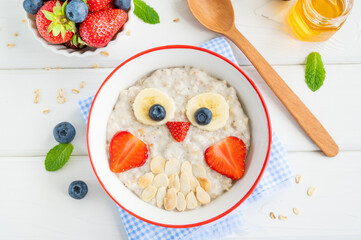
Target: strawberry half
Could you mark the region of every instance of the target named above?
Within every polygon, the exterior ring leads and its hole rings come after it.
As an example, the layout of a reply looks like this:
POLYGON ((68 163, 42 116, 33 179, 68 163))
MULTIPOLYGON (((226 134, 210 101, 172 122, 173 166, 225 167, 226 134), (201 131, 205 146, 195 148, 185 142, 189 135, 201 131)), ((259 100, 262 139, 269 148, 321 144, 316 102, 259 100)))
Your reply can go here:
POLYGON ((106 5, 112 1, 113 0, 87 0, 86 2, 89 7, 90 12, 96 12, 103 9, 106 5))
POLYGON ((96 47, 104 47, 110 42, 113 37, 120 29, 123 26, 127 19, 127 13, 120 9, 115 9, 113 10, 101 11, 89 14, 85 20, 81 24, 79 28, 79 33, 81 37, 89 46, 96 47))
POLYGON ((73 34, 76 30, 75 23, 69 20, 66 16, 65 10, 68 2, 62 3, 59 1, 53 1, 55 0, 47 2, 41 7, 36 16, 36 23, 38 31, 43 38, 52 43, 59 44, 67 42, 72 38, 73 34))
POLYGON ((211 168, 219 173, 235 180, 241 178, 244 174, 245 163, 246 151, 246 146, 242 140, 234 136, 230 136, 206 149, 205 154, 205 160, 211 168))
POLYGON ((113 172, 118 173, 126 171, 133 168, 139 167, 145 164, 148 157, 148 150, 146 144, 138 138, 126 131, 122 131, 115 134, 112 139, 110 143, 109 151, 110 157, 110 170, 113 172))
POLYGON ((170 132, 173 137, 177 142, 181 142, 184 141, 190 126, 190 123, 188 122, 167 122, 167 126, 170 132))

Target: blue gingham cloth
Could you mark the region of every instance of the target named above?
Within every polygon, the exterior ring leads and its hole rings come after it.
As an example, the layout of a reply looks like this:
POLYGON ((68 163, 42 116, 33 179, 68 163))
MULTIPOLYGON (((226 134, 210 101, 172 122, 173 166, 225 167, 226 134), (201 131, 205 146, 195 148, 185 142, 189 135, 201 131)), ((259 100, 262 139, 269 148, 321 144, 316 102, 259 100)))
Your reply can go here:
MULTIPOLYGON (((285 158, 286 151, 277 137, 273 132, 272 137, 273 137, 269 161, 265 171, 258 185, 248 199, 238 208, 226 216, 216 221, 200 227, 188 228, 166 228, 153 225, 145 222, 134 217, 118 206, 118 210, 129 239, 143 239, 147 240, 156 239, 163 239, 167 240, 174 239, 180 240, 189 239, 195 240, 202 239, 219 239, 236 232, 240 232, 244 231, 245 221, 242 212, 242 208, 247 207, 248 204, 252 203, 289 184, 293 178, 294 174, 285 158)), ((229 45, 223 37, 219 37, 211 40, 199 46, 207 49, 222 55, 237 64, 235 57, 229 45)), ((94 97, 93 96, 79 101, 80 110, 86 122, 90 108, 94 97)))

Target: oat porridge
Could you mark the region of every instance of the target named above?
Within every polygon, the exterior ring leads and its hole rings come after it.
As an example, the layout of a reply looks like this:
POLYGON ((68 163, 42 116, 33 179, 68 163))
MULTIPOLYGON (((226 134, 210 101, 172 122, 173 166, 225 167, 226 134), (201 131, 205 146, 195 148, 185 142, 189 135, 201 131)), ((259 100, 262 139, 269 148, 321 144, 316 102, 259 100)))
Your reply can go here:
POLYGON ((250 135, 248 119, 242 108, 234 88, 229 86, 226 81, 217 79, 198 69, 190 67, 178 67, 157 70, 150 75, 138 80, 136 84, 121 92, 108 121, 106 136, 111 170, 116 173, 121 182, 143 200, 158 207, 168 210, 182 211, 193 209, 210 202, 232 187, 233 182, 242 177, 244 173, 245 158, 250 146, 250 135))

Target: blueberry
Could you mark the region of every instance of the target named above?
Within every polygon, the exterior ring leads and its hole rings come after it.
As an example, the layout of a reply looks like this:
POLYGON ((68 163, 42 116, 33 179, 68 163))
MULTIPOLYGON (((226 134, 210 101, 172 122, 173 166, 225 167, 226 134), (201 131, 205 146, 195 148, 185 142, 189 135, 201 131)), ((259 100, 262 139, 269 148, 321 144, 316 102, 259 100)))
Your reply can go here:
POLYGON ((156 121, 160 121, 164 119, 166 115, 166 111, 163 106, 159 105, 160 104, 156 104, 152 106, 151 107, 149 110, 149 116, 152 120, 156 121))
POLYGON ((76 131, 72 124, 71 124, 67 122, 62 122, 58 124, 54 127, 53 134, 57 142, 58 141, 60 143, 67 143, 71 142, 74 138, 76 133, 76 131))
POLYGON ((114 4, 115 8, 121 9, 125 11, 126 11, 130 8, 131 0, 114 0, 114 4))
POLYGON ((30 14, 37 14, 37 13, 42 6, 44 5, 44 1, 42 0, 26 0, 23 2, 23 6, 26 12, 30 14))
POLYGON ((78 23, 83 22, 86 18, 88 14, 88 6, 81 0, 72 0, 66 7, 66 14, 69 20, 74 21, 72 22, 78 23))
POLYGON ((194 116, 196 121, 199 125, 206 125, 210 123, 212 119, 212 113, 208 108, 202 107, 204 108, 201 108, 196 111, 194 116))
POLYGON ((81 199, 85 197, 88 191, 88 187, 87 187, 86 183, 80 180, 76 180, 78 181, 74 181, 69 185, 68 192, 68 193, 72 198, 77 199, 81 199))

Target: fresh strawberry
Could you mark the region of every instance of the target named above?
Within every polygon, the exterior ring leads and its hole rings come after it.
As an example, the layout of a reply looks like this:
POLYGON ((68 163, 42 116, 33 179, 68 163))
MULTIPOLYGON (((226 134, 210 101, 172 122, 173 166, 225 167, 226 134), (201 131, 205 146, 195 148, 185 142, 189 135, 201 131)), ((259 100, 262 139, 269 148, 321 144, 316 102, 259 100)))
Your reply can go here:
POLYGON ((37 28, 41 36, 48 41, 52 43, 58 44, 68 42, 72 38, 73 34, 76 30, 75 23, 67 19, 65 11, 67 3, 62 3, 59 1, 52 0, 54 1, 49 1, 44 4, 38 12, 36 16, 36 22, 37 28))
POLYGON ((190 126, 190 123, 188 122, 167 122, 167 126, 170 132, 173 137, 177 142, 181 142, 184 141, 190 126))
POLYGON ((80 24, 79 31, 81 37, 89 46, 96 47, 103 47, 107 45, 127 20, 127 13, 120 9, 113 9, 115 10, 101 11, 89 14, 85 21, 80 24))
POLYGON ((126 171, 133 168, 139 167, 145 164, 148 157, 148 150, 146 144, 142 141, 130 133, 125 131, 123 131, 115 134, 112 139, 110 143, 109 149, 110 159, 110 170, 117 173, 126 171))
POLYGON ((246 153, 246 147, 243 141, 235 136, 230 136, 206 149, 205 154, 205 160, 210 167, 221 174, 233 179, 237 179, 241 178, 244 174, 245 161, 246 153))
POLYGON ((112 1, 113 0, 87 0, 86 3, 88 4, 90 12, 96 12, 102 10, 106 5, 112 1))
POLYGON ((110 2, 101 10, 104 11, 116 9, 113 3, 111 2, 110 2))
POLYGON ((84 48, 87 44, 82 40, 78 34, 74 34, 71 39, 71 40, 65 43, 64 45, 68 47, 68 48, 79 49, 84 48))

